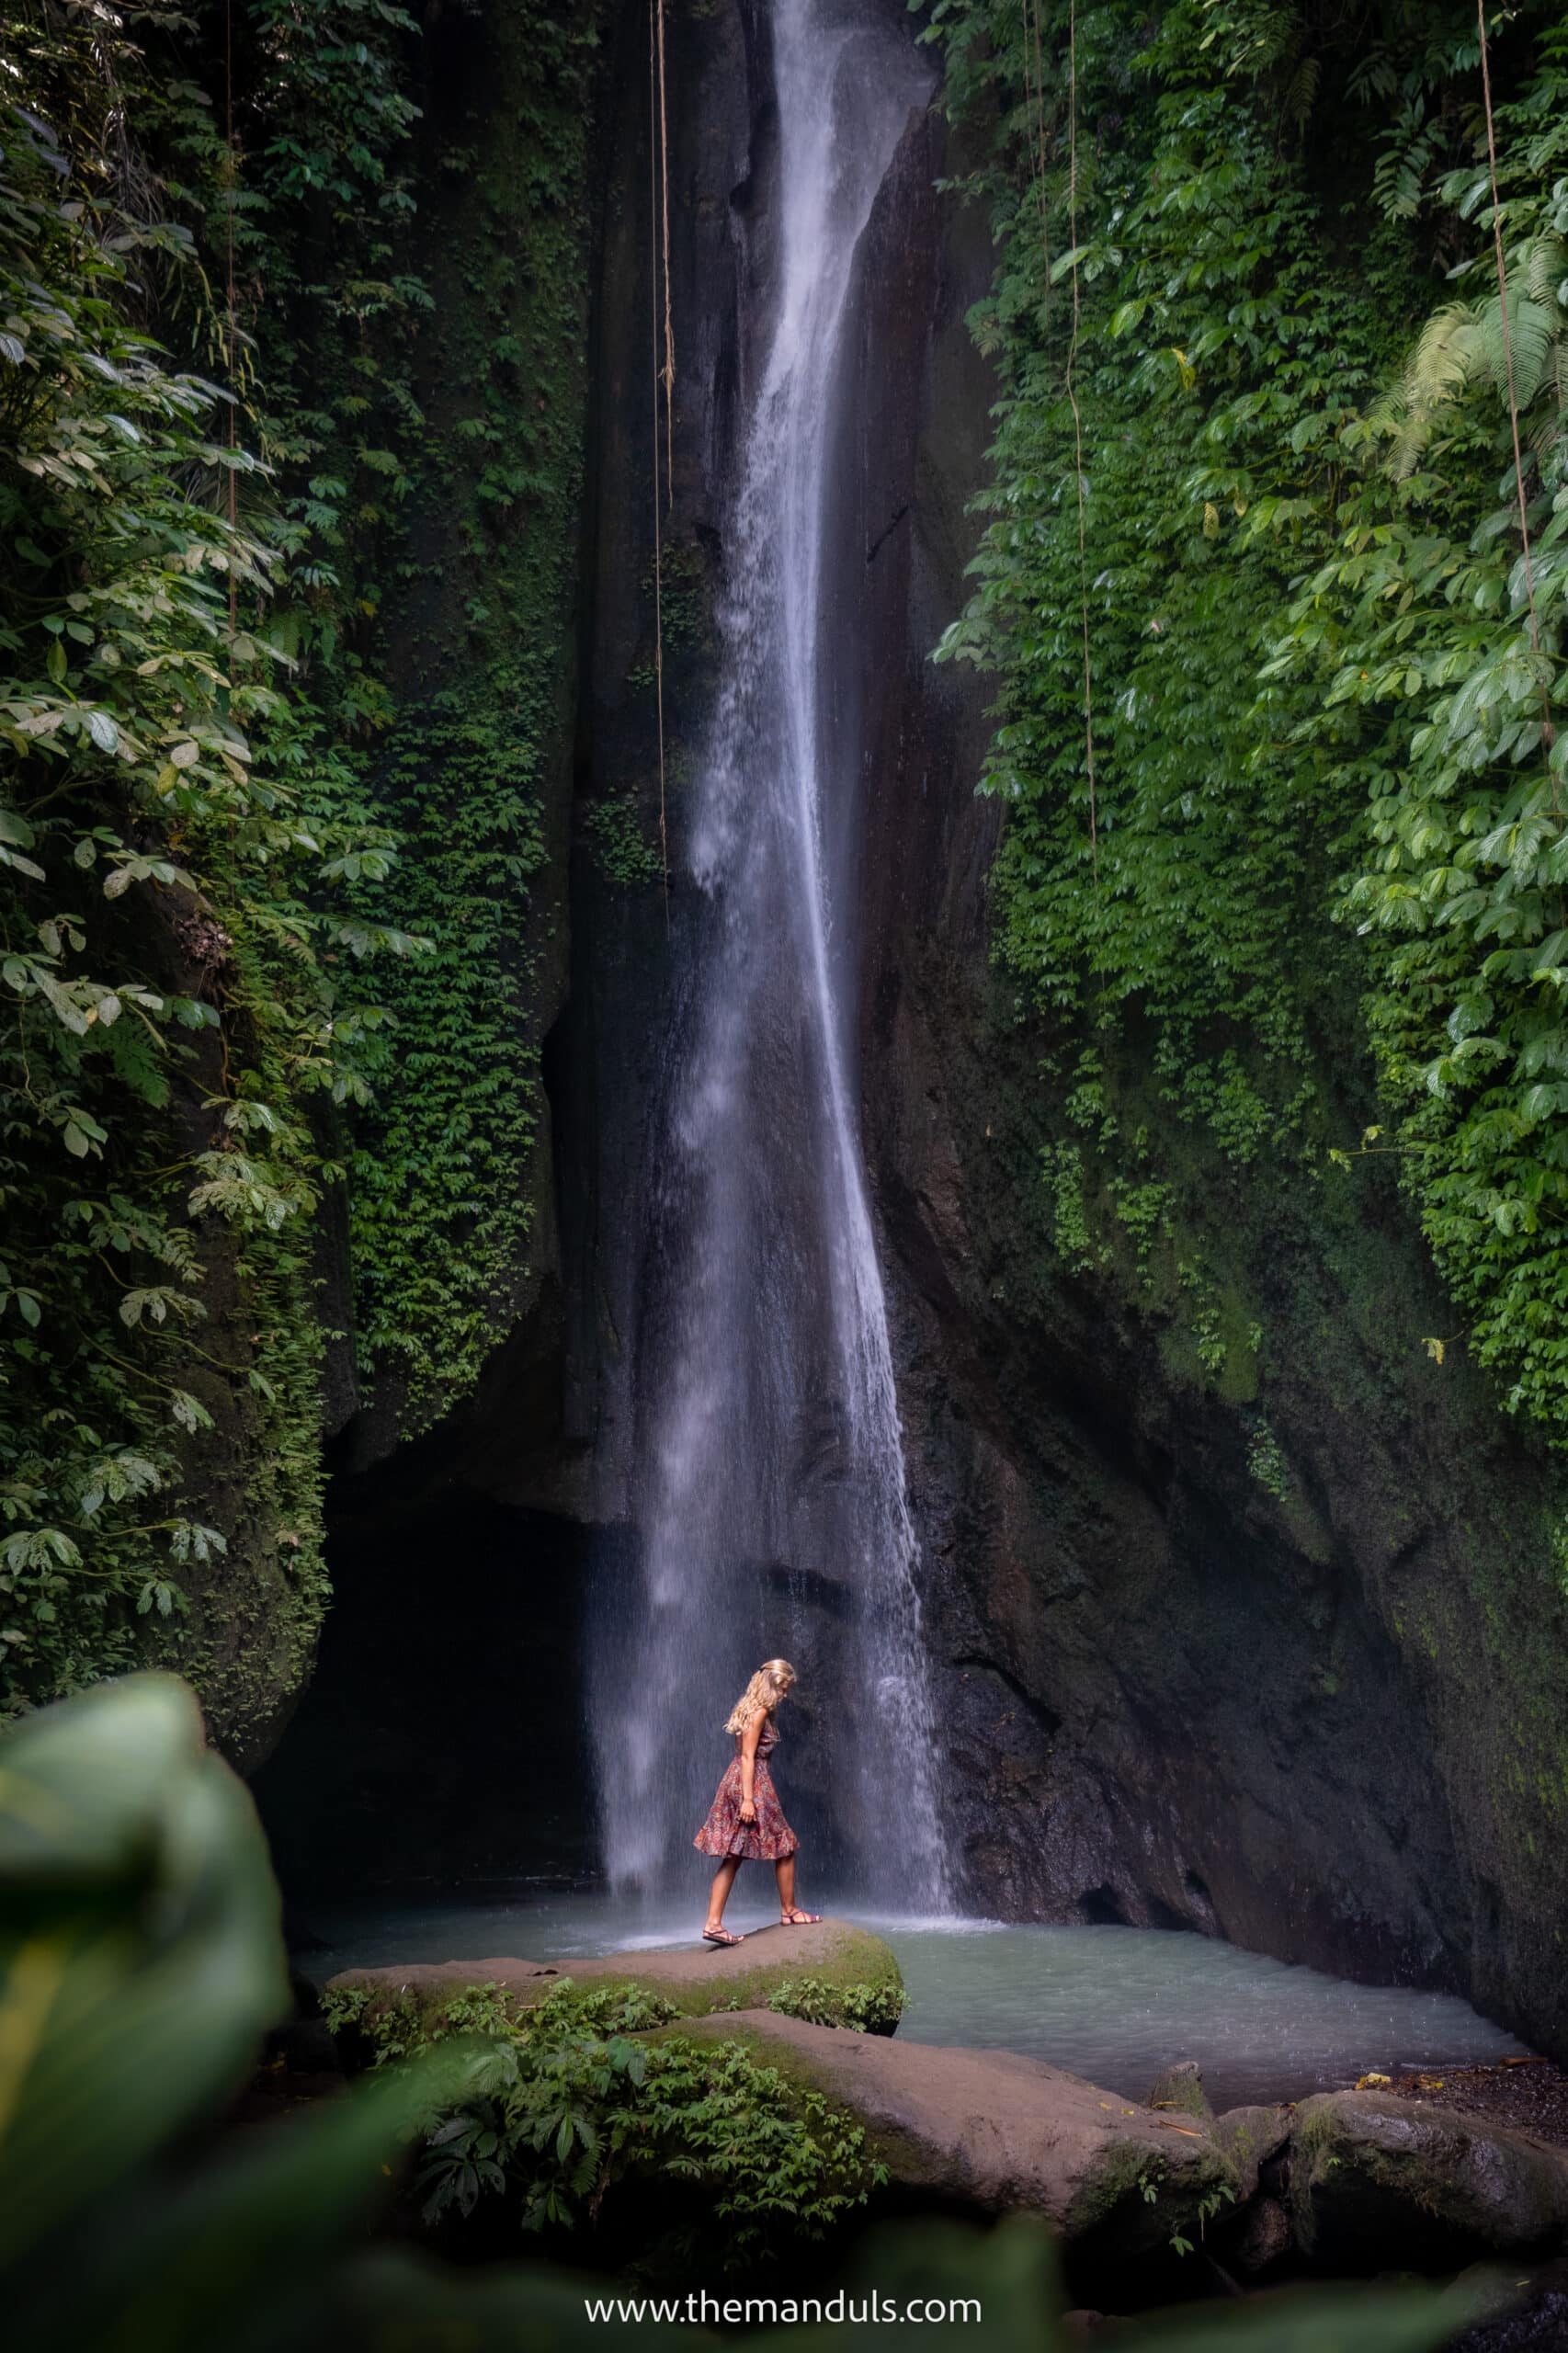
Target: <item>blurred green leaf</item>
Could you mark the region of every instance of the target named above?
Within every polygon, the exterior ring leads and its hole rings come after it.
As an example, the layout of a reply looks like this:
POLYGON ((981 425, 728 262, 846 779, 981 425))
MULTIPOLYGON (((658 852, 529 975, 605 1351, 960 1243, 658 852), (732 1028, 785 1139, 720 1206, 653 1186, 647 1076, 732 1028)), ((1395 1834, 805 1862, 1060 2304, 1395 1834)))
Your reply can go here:
POLYGON ((9 2261, 83 2203, 107 2189, 243 2083, 263 2032, 287 2010, 289 1996, 277 1895, 261 1832, 244 1786, 204 1745, 199 1712, 187 1687, 169 1676, 133 1677, 27 1719, 0 1749, 0 2265, 9 2261))
POLYGON ((200 2348, 299 2346, 325 2305, 327 2269, 338 2263, 392 2187, 404 2136, 431 2109, 455 2095, 464 2069, 461 2052, 448 2052, 395 2073, 381 2073, 309 2116, 244 2130, 237 2151, 176 2187, 158 2181, 142 2196, 119 2201, 100 2219, 79 2263, 61 2263, 56 2248, 23 2280, 10 2317, 32 2353, 198 2353, 200 2348))
POLYGON ((1425 2353, 1446 2345, 1485 2307, 1488 2300, 1466 2290, 1369 2284, 1316 2289, 1290 2289, 1256 2296, 1230 2308, 1199 2307, 1174 2320, 1129 2328, 1125 2335, 1131 2353, 1425 2353))

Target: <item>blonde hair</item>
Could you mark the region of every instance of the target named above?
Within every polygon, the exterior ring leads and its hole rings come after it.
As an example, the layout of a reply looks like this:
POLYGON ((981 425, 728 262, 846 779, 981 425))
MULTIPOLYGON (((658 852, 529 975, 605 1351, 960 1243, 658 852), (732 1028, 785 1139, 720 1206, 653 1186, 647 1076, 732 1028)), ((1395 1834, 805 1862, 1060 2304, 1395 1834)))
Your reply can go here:
POLYGON ((759 1713, 770 1712, 782 1694, 779 1685, 786 1690, 797 1678, 793 1666, 786 1659, 777 1658, 767 1662, 754 1674, 744 1693, 733 1708, 724 1726, 726 1733, 742 1735, 759 1713))

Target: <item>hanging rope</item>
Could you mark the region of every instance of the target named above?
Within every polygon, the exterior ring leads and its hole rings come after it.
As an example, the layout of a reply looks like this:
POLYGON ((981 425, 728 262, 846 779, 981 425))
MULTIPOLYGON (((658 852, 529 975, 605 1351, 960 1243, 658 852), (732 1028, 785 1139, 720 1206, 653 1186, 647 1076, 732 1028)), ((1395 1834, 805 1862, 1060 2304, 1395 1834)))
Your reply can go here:
POLYGON ((657 0, 657 40, 663 245, 665 364, 662 376, 665 399, 666 460, 665 476, 666 497, 673 509, 673 395, 675 374, 670 275, 668 145, 665 78, 665 0, 657 0))
POLYGON ((1092 863, 1096 889, 1098 884, 1096 799, 1094 757, 1093 702, 1086 563, 1086 533, 1081 419, 1074 375, 1080 333, 1080 290, 1077 257, 1077 148, 1075 0, 1069 0, 1069 201, 1073 318, 1065 380, 1074 421, 1083 650, 1083 701, 1092 863))
MULTIPOLYGON (((662 381, 665 383, 667 415, 669 384, 674 377, 661 371, 659 347, 660 325, 659 288, 660 246, 658 189, 658 110, 663 92, 658 62, 654 0, 650 0, 650 213, 652 323, 653 456, 655 628, 655 691, 658 748, 660 856, 666 933, 669 927, 669 880, 666 807, 666 779, 664 710, 664 662, 662 631, 662 551, 659 390, 662 381)), ((667 197, 665 268, 666 333, 668 317, 667 197)), ((662 4, 659 0, 659 23, 662 29, 662 4)))

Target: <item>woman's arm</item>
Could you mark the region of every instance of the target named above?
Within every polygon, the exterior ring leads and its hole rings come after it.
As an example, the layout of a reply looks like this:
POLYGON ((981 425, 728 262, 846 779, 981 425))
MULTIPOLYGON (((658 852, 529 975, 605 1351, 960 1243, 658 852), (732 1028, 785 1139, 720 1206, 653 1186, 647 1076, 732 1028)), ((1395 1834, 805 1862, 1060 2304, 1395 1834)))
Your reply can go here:
POLYGON ((765 1720, 765 1713, 760 1711, 752 1719, 742 1736, 741 1760, 742 1799, 741 1815, 744 1822, 756 1820, 754 1791, 756 1755, 765 1720))

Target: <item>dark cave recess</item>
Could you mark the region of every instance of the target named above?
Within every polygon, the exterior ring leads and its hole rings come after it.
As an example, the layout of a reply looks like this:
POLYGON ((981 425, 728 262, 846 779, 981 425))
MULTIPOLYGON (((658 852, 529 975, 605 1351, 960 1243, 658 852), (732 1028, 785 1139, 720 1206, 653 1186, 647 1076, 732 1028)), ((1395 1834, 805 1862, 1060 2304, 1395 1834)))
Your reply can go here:
POLYGON ((551 1514, 512 1508, 457 1488, 379 1517, 367 1509, 335 1530, 330 1552, 335 1593, 313 1678, 293 1721, 252 1786, 289 1904, 381 1893, 585 1883, 596 1871, 590 1766, 581 1696, 580 1626, 588 1549, 616 1540, 551 1514))

